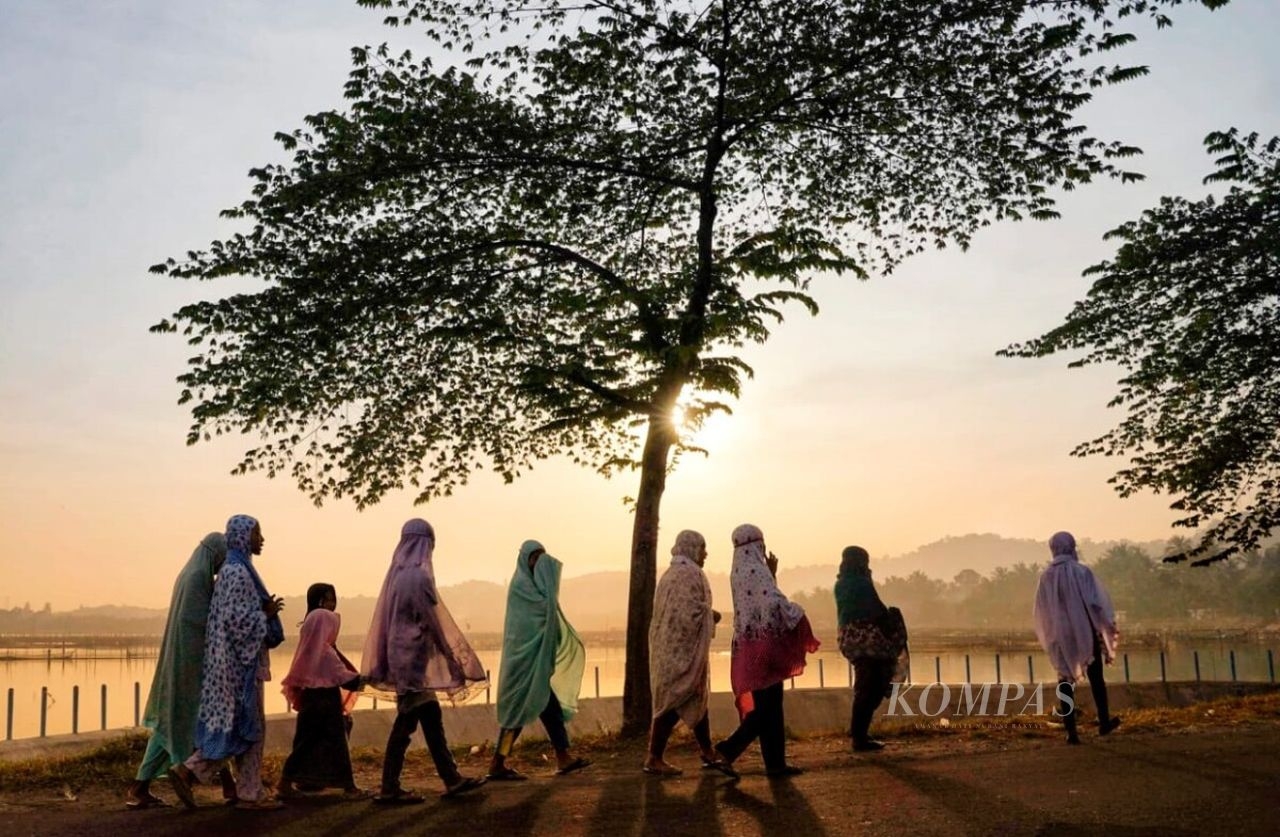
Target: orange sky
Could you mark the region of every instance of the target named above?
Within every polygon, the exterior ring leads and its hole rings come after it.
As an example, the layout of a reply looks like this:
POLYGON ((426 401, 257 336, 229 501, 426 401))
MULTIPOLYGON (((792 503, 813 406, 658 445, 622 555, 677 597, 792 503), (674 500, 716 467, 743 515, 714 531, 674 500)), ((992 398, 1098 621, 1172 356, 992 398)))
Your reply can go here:
MULTIPOLYGON (((0 481, 0 607, 120 603, 157 606, 166 603, 175 572, 201 536, 240 511, 261 518, 268 542, 259 566, 270 588, 291 595, 325 579, 346 595, 376 593, 403 519, 425 515, 439 531, 438 574, 443 585, 471 578, 506 580, 522 539, 537 537, 576 574, 627 567, 631 519, 620 498, 636 493, 634 476, 610 482, 563 462, 549 462, 512 486, 485 475, 451 498, 417 510, 401 495, 361 514, 343 502, 317 509, 288 482, 227 475, 248 439, 185 448, 186 414, 175 403, 186 346, 145 329, 197 292, 231 293, 236 281, 199 289, 145 274, 148 265, 228 231, 215 214, 248 194, 247 168, 275 158, 272 133, 298 124, 304 113, 338 105, 349 45, 391 38, 373 14, 343 0, 292 0, 222 16, 194 3, 135 2, 127 15, 91 9, 71 20, 39 4, 0 0, 0 114, 0 188, 12 198, 0 208, 0 481)), ((1116 422, 1104 405, 1114 387, 1115 370, 1066 371, 1064 361, 1001 360, 994 350, 1054 326, 1088 287, 1079 271, 1111 253, 1101 234, 1167 194, 1199 195, 1210 164, 1198 141, 1209 130, 1232 126, 1280 133, 1280 65, 1270 51, 1280 40, 1280 17, 1267 0, 1238 0, 1216 14, 1189 8, 1170 32, 1150 33, 1123 59, 1151 64, 1152 76, 1105 92, 1086 120, 1095 131, 1142 145, 1148 182, 1136 186, 1098 185, 1064 198, 1058 223, 998 227, 979 236, 970 252, 929 254, 869 283, 830 279, 815 284, 823 312, 816 320, 797 309, 771 342, 746 354, 757 373, 731 419, 717 421, 701 439, 713 456, 686 459, 671 479, 664 507, 663 542, 685 527, 708 535, 712 563, 727 568, 729 531, 740 522, 756 522, 784 563, 833 563, 848 541, 889 556, 946 535, 981 532, 1040 538, 1061 527, 1093 539, 1166 537, 1171 516, 1160 498, 1117 499, 1105 482, 1115 463, 1070 459, 1067 450, 1116 422)))

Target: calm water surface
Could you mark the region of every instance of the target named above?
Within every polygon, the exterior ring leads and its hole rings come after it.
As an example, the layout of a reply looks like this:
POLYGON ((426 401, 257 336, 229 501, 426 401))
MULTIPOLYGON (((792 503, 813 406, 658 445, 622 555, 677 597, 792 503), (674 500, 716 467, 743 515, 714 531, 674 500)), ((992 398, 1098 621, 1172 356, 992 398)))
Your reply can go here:
MULTIPOLYGON (((47 691, 46 735, 72 733, 76 686, 79 690, 78 731, 131 727, 135 722, 135 687, 139 713, 145 704, 157 660, 150 657, 0 661, 0 700, 7 708, 12 689, 12 738, 39 736, 41 688, 47 691), (105 726, 103 718, 102 686, 106 687, 105 726)), ((1001 652, 998 679, 995 649, 974 649, 967 653, 913 646, 912 653, 912 682, 964 682, 966 678, 973 682, 1050 682, 1054 677, 1043 653, 1001 652)), ((1231 680, 1230 652, 1234 650, 1237 680, 1266 681, 1274 678, 1274 652, 1269 659, 1267 646, 1244 642, 1231 649, 1217 642, 1194 647, 1172 646, 1165 657, 1165 677, 1170 680, 1194 681, 1196 657, 1198 653, 1201 680, 1231 680)), ((581 692, 583 697, 622 695, 625 653, 621 645, 587 647, 587 665, 581 692)), ((806 672, 794 679, 797 688, 848 688, 852 680, 847 662, 826 642, 822 650, 810 657, 806 672)), ((287 671, 294 652, 291 643, 272 652, 273 682, 266 687, 266 707, 268 714, 288 711, 277 682, 287 671)), ((1129 678, 1137 682, 1161 680, 1159 651, 1139 650, 1128 653, 1129 678)), ((712 650, 712 690, 730 691, 728 650, 712 650)), ((498 649, 477 651, 496 683, 501 654, 498 649)), ((1123 657, 1106 672, 1110 682, 1125 680, 1123 657)), ((360 653, 339 643, 345 654, 358 666, 360 653)), ((371 698, 362 696, 358 708, 372 707, 371 698)), ((481 692, 470 702, 483 704, 487 697, 481 692)), ((0 656, 10 650, 0 647, 0 656)))

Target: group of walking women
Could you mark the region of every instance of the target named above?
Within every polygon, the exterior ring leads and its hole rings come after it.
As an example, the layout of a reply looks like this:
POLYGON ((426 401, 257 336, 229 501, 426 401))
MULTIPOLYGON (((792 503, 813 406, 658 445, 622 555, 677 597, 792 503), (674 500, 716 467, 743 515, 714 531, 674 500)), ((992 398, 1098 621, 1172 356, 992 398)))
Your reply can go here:
MULTIPOLYGON (((466 776, 459 771, 447 744, 438 693, 458 702, 489 683, 482 664, 440 597, 434 574, 435 530, 420 518, 405 523, 375 607, 359 670, 336 648, 340 627, 336 590, 325 582, 311 585, 297 648, 281 687, 297 717, 293 747, 273 795, 261 783, 261 759, 266 731, 262 684, 271 678, 269 651, 285 639, 279 615, 283 601, 267 591, 251 560, 266 543, 258 521, 237 514, 222 533, 205 536, 175 582, 168 621, 143 723, 153 732, 125 804, 132 809, 166 805, 150 791, 150 782, 166 773, 183 805, 196 807, 194 784, 219 782, 226 802, 248 809, 269 810, 304 792, 339 787, 345 797, 387 804, 421 803, 423 796, 400 785, 406 750, 419 727, 447 797, 469 792, 489 781, 521 781, 527 777, 506 762, 523 727, 540 719, 556 755, 557 774, 570 774, 591 764, 572 753, 565 724, 575 713, 585 662, 584 646, 558 604, 562 564, 534 540, 522 544, 508 592, 497 700, 498 740, 486 776, 466 776), (396 715, 386 744, 380 789, 373 795, 355 784, 347 743, 356 694, 365 689, 395 701, 396 715)), ((704 767, 736 778, 734 763, 757 738, 768 777, 788 777, 803 771, 786 760, 783 683, 804 671, 806 656, 820 647, 802 608, 783 595, 776 581, 778 562, 757 526, 743 525, 732 531, 733 634, 731 648, 731 683, 740 724, 728 737, 713 746, 708 715, 711 639, 720 620, 703 567, 708 555, 704 536, 688 529, 677 535, 670 566, 658 583, 650 632, 650 675, 654 711, 643 772, 666 777, 683 772, 665 760, 666 743, 680 720, 692 730, 704 767)), ((900 612, 881 603, 873 584, 866 549, 846 547, 835 587, 842 652, 855 668, 851 734, 854 750, 873 751, 884 746, 868 736, 873 712, 907 670, 907 633, 900 612)), ((1055 558, 1042 579, 1035 610, 1037 631, 1065 683, 1088 671, 1105 734, 1119 721, 1107 718, 1100 659, 1114 657, 1114 614, 1101 589, 1060 532, 1052 542, 1055 558)), ((1070 741, 1078 741, 1073 715, 1066 716, 1070 741)))
MULTIPOLYGON (((712 608, 710 588, 702 568, 707 556, 705 539, 697 532, 681 531, 673 548, 671 565, 658 584, 650 633, 650 667, 654 714, 644 772, 666 776, 682 773, 664 759, 665 746, 678 719, 691 727, 705 767, 736 775, 731 763, 758 737, 767 776, 791 776, 803 771, 785 759, 784 681, 804 671, 805 656, 819 648, 802 608, 787 599, 776 583, 777 558, 765 548, 763 535, 757 527, 744 524, 733 531, 734 556, 730 575, 734 620, 731 653, 731 684, 741 723, 725 741, 712 747, 708 716, 710 642, 720 614, 712 608)), ((1080 562, 1073 535, 1060 531, 1050 539, 1051 562, 1041 574, 1033 607, 1035 631, 1059 678, 1057 711, 1071 744, 1080 744, 1074 686, 1084 675, 1089 678, 1100 735, 1110 735, 1121 721, 1110 714, 1102 665, 1114 661, 1118 634, 1113 604, 1091 570, 1080 562)), ((868 551, 851 545, 844 549, 835 587, 840 650, 853 667, 853 699, 849 733, 854 751, 875 752, 885 745, 869 736, 875 710, 909 675, 908 633, 901 611, 882 602, 873 583, 868 551)))
POLYGON ((434 575, 435 532, 428 522, 415 518, 404 525, 374 611, 359 671, 336 646, 340 628, 335 587, 324 582, 311 585, 292 665, 280 684, 297 718, 293 745, 274 795, 261 784, 261 759, 266 728, 263 707, 264 682, 271 679, 269 651, 285 639, 279 616, 283 601, 267 592, 251 560, 266 543, 257 520, 239 514, 228 522, 226 532, 206 535, 177 579, 144 721, 152 735, 125 804, 133 810, 167 805, 150 791, 151 782, 166 773, 184 806, 196 807, 195 784, 220 782, 225 801, 245 809, 270 810, 303 793, 337 786, 346 798, 389 804, 421 803, 424 797, 400 786, 400 778, 411 736, 420 728, 447 797, 469 792, 490 780, 517 781, 527 777, 505 763, 523 727, 540 718, 557 754, 557 774, 569 774, 591 763, 572 754, 565 724, 575 713, 585 659, 583 644, 559 607, 558 595, 562 564, 535 541, 524 542, 509 589, 498 695, 498 744, 487 776, 465 776, 458 770, 445 736, 438 692, 458 701, 487 684, 487 672, 440 597, 434 575), (350 710, 359 690, 394 699, 397 712, 386 744, 380 791, 372 795, 355 785, 347 742, 351 727, 350 710))

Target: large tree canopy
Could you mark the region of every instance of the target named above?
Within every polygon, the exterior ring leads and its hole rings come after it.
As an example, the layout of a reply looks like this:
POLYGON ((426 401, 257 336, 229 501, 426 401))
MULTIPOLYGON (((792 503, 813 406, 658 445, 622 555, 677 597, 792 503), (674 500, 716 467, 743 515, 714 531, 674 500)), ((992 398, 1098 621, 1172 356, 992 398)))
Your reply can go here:
POLYGON ((1171 507, 1183 514, 1174 525, 1201 529, 1200 542, 1165 560, 1202 556, 1192 564, 1203 565, 1255 547, 1280 524, 1280 137, 1264 142, 1234 129, 1205 138, 1217 168, 1205 181, 1232 184, 1226 195, 1193 201, 1173 196, 1106 235, 1122 242, 1114 258, 1088 269, 1084 275, 1097 277, 1086 298, 1075 306, 1064 323, 1040 338, 1010 347, 1003 353, 1032 357, 1079 349, 1085 352, 1072 366, 1112 362, 1126 371, 1111 405, 1127 409, 1125 420, 1105 435, 1077 447, 1073 454, 1130 456, 1130 461, 1111 480, 1124 497, 1147 488, 1176 497, 1171 507))
POLYGON ((977 229, 996 220, 1053 217, 1053 192, 1101 177, 1134 177, 1121 166, 1136 148, 1092 136, 1073 117, 1098 87, 1143 73, 1104 60, 1135 37, 1117 22, 1155 18, 1183 0, 850 0, 822 3, 769 0, 517 2, 513 0, 360 0, 395 12, 388 23, 422 30, 441 59, 434 62, 380 48, 356 48, 343 110, 312 115, 303 129, 279 136, 293 160, 253 170, 253 198, 225 214, 245 221, 248 230, 154 269, 170 276, 209 279, 234 274, 261 277, 265 290, 186 306, 156 329, 183 332, 200 350, 180 380, 195 419, 189 439, 235 430, 261 435, 239 469, 289 473, 312 498, 352 496, 361 506, 408 485, 425 501, 457 488, 480 466, 512 479, 540 458, 563 453, 602 470, 639 465, 628 628, 626 716, 630 728, 648 723, 647 631, 655 578, 659 505, 672 452, 683 443, 670 415, 680 397, 693 424, 737 394, 750 370, 736 353, 748 341, 764 341, 791 301, 812 307, 807 283, 820 273, 865 277, 927 247, 966 246, 977 229), (632 430, 647 428, 639 456, 632 430))

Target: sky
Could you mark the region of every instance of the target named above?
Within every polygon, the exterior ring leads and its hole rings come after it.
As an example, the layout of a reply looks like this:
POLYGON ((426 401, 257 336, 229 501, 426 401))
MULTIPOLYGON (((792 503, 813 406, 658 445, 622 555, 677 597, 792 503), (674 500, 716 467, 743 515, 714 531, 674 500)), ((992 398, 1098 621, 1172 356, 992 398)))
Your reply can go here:
MULTIPOLYGON (((298 126, 306 114, 339 106, 352 46, 390 41, 396 47, 424 47, 411 30, 390 30, 353 0, 74 0, 0 0, 0 416, 0 606, 165 605, 176 573, 200 538, 237 512, 260 518, 267 543, 258 565, 269 588, 293 596, 320 579, 335 584, 341 595, 377 594, 402 521, 422 515, 436 526, 438 581, 508 580, 521 540, 539 538, 572 576, 628 567, 634 475, 608 480, 564 461, 548 461, 510 486, 483 472, 452 497, 415 508, 410 494, 392 495, 363 513, 344 500, 317 508, 288 481, 228 474, 251 437, 186 447, 187 412, 175 403, 188 347, 177 337, 149 334, 147 328, 192 298, 234 293, 244 279, 199 286, 148 274, 146 267, 231 231, 216 213, 249 195, 248 168, 283 159, 272 135, 298 126)), ((1101 235, 1169 194, 1201 196, 1210 164, 1200 142, 1209 131, 1234 126, 1272 136, 1280 129, 1280 1, 1236 0, 1223 10, 1179 9, 1171 30, 1138 25, 1139 41, 1116 59, 1150 66, 1150 76, 1102 91, 1082 119, 1097 135, 1137 144, 1147 152, 1134 165, 1149 177, 1139 185, 1096 184, 1063 197, 1056 222, 1001 225, 980 233, 967 253, 952 250, 914 258, 889 277, 816 280, 817 319, 797 309, 769 342, 744 354, 756 371, 731 417, 714 419, 699 439, 711 456, 685 458, 667 482, 659 559, 680 528, 696 528, 709 538, 709 569, 728 570, 732 527, 753 521, 785 565, 835 563, 844 544, 861 543, 877 558, 903 553, 944 536, 978 532, 1040 538, 1065 527, 1083 538, 1143 540, 1171 536, 1167 497, 1118 498, 1107 483, 1116 461, 1069 458, 1072 446, 1107 431, 1121 416, 1104 406, 1115 389, 1116 369, 1067 370, 1066 359, 1001 359, 996 350, 1054 327, 1089 286, 1080 271, 1114 252, 1101 235)))

